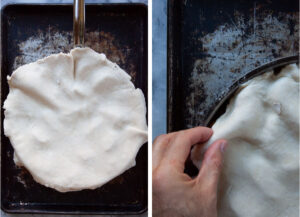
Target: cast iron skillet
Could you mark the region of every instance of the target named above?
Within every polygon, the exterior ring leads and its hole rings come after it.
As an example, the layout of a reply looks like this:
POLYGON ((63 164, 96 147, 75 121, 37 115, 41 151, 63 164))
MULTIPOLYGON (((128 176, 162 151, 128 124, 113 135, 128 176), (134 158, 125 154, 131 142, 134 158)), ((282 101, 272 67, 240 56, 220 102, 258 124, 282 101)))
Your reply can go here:
MULTIPOLYGON (((276 74, 278 74, 284 66, 295 63, 299 65, 299 55, 294 55, 296 56, 290 56, 278 59, 265 64, 251 71, 250 71, 244 76, 238 80, 230 87, 228 92, 217 105, 214 109, 209 115, 206 120, 204 126, 211 127, 212 127, 215 122, 221 115, 225 113, 227 105, 230 102, 231 96, 232 98, 241 85, 255 77, 272 70, 276 74)), ((186 173, 193 177, 197 175, 198 174, 198 170, 192 162, 190 158, 189 158, 186 163, 185 168, 185 173, 186 173)))

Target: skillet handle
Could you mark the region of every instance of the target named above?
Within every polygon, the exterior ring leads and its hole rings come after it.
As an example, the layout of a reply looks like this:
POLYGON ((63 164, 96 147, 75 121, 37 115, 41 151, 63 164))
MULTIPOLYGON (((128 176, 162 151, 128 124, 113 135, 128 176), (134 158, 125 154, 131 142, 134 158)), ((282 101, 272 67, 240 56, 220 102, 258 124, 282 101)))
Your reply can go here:
POLYGON ((85 23, 85 1, 83 0, 74 0, 73 5, 73 33, 74 47, 84 47, 84 41, 85 23))

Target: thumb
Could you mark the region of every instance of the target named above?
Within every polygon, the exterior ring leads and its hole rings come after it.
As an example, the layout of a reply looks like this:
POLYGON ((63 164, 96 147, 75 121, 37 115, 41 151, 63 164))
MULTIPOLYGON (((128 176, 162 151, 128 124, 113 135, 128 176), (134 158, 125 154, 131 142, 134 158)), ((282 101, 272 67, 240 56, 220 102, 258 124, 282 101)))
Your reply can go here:
POLYGON ((227 141, 225 140, 218 140, 211 144, 205 153, 204 157, 199 173, 197 177, 198 181, 201 185, 201 187, 207 189, 210 193, 215 194, 217 193, 218 183, 221 172, 223 161, 223 155, 225 150, 227 146, 227 141))

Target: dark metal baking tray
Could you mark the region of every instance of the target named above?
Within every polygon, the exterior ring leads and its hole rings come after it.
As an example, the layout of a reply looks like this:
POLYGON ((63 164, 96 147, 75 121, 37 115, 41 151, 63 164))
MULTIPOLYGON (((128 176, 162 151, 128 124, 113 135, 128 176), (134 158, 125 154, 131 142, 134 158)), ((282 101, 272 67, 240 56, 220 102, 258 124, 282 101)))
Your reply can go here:
MULTIPOLYGON (((144 144, 138 153, 135 166, 103 186, 94 190, 86 190, 75 192, 61 193, 36 183, 26 169, 16 167, 13 161, 13 150, 8 138, 4 136, 2 126, 1 131, 1 207, 4 211, 12 213, 51 213, 74 214, 135 214, 144 212, 147 208, 147 144, 144 144)), ((2 9, 2 18, 1 22, 2 36, 1 94, 1 108, 9 90, 6 77, 11 74, 14 69, 23 64, 34 61, 52 53, 67 52, 72 48, 72 5, 9 5, 2 9)), ((132 76, 135 86, 141 89, 147 99, 147 6, 142 4, 104 4, 100 5, 86 5, 86 45, 99 52, 105 53, 109 59, 117 63, 132 76)), ((4 114, 1 109, 1 120, 3 124, 4 114)))
POLYGON ((297 55, 299 48, 299 0, 286 0, 283 5, 282 0, 258 0, 254 1, 242 0, 230 0, 226 1, 216 0, 168 0, 168 50, 167 59, 168 99, 167 124, 168 132, 204 125, 209 115, 228 92, 233 84, 247 73, 264 64, 282 57, 297 55))
MULTIPOLYGON (((299 0, 287 0, 283 5, 281 0, 259 0, 255 1, 241 0, 230 0, 226 1, 214 0, 168 0, 168 28, 167 79, 168 83, 167 92, 168 96, 167 129, 170 132, 202 125, 210 125, 222 109, 218 109, 234 91, 238 83, 252 74, 271 65, 262 66, 265 64, 284 57, 298 55, 299 47, 299 0)), ((185 172, 192 176, 199 172, 188 158, 185 172)))

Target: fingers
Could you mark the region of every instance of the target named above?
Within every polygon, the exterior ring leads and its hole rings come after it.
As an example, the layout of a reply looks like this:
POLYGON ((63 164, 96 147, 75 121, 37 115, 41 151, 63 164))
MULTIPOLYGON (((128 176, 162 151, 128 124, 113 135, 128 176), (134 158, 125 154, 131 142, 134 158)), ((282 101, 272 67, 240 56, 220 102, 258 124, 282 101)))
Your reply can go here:
POLYGON ((212 144, 205 153, 203 161, 197 178, 197 182, 203 187, 209 190, 212 194, 217 194, 218 182, 221 172, 224 152, 227 146, 227 144, 226 140, 218 140, 212 144))
POLYGON ((172 164, 179 170, 183 172, 185 162, 190 152, 192 145, 196 144, 197 143, 203 143, 207 141, 211 136, 213 132, 210 128, 202 127, 198 127, 190 129, 181 131, 180 131, 173 135, 169 142, 170 144, 167 149, 166 152, 166 156, 164 156, 164 160, 172 164))

